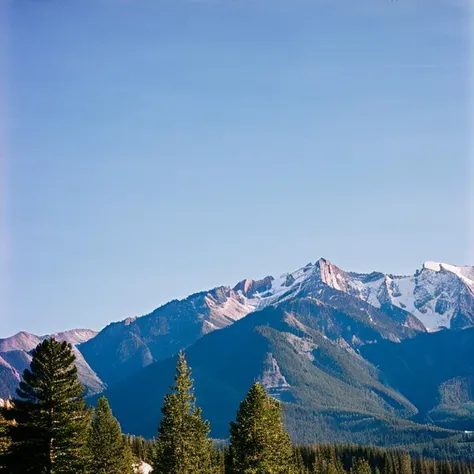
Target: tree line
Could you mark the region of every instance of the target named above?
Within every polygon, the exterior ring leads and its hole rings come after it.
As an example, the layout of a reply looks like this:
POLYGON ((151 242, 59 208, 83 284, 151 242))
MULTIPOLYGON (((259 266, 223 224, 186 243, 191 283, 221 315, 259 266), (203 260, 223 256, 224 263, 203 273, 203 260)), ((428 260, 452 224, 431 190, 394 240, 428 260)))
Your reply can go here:
POLYGON ((179 353, 174 382, 164 399, 161 418, 156 437, 152 440, 123 435, 106 399, 100 398, 95 409, 87 406, 84 397, 84 387, 80 384, 71 345, 51 338, 40 343, 33 352, 31 366, 24 373, 15 398, 0 410, 0 473, 13 474, 132 474, 140 459, 152 465, 154 474, 422 474, 474 474, 474 468, 470 463, 459 461, 437 461, 411 456, 404 452, 371 447, 332 445, 294 446, 284 428, 281 403, 267 395, 263 387, 257 382, 251 387, 238 409, 235 420, 230 425, 230 442, 217 442, 210 438, 210 423, 204 420, 195 398, 190 368, 183 353, 179 353))

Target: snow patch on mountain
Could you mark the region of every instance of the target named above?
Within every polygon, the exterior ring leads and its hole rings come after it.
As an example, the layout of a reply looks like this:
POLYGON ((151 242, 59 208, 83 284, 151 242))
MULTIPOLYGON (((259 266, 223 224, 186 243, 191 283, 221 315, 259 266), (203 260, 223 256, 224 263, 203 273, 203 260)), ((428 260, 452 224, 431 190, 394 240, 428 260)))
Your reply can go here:
MULTIPOLYGON (((390 306, 394 306, 410 313, 421 321, 428 330, 434 330, 440 327, 451 327, 454 319, 462 321, 458 326, 465 327, 474 324, 474 267, 460 267, 443 263, 427 262, 414 275, 402 276, 379 273, 363 274, 345 271, 325 259, 320 259, 314 264, 309 264, 291 273, 284 273, 279 278, 266 277, 267 286, 261 291, 254 291, 249 298, 240 290, 236 290, 246 306, 259 309, 291 299, 299 295, 322 297, 326 286, 358 298, 376 308, 384 310, 390 306)), ((246 280, 248 288, 252 286, 252 280, 246 280)))
POLYGON ((456 276, 472 289, 474 290, 474 267, 466 266, 457 266, 449 264, 444 263, 432 262, 424 262, 423 268, 437 272, 442 272, 444 271, 452 273, 456 276))
MULTIPOLYGON (((474 267, 456 267, 451 265, 430 263, 425 263, 422 269, 411 276, 380 275, 378 279, 369 279, 366 275, 349 277, 348 281, 351 292, 373 306, 381 308, 385 305, 393 305, 409 312, 421 321, 427 329, 431 330, 441 327, 450 327, 454 317, 464 310, 461 306, 461 299, 466 298, 474 302, 474 267)), ((461 315, 472 319, 473 313, 461 315)))

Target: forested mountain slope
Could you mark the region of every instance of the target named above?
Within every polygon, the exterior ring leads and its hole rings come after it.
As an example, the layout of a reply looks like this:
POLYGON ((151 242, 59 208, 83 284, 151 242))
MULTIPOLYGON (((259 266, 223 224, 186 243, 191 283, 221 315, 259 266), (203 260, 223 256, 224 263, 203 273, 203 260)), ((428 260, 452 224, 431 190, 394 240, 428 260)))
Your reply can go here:
MULTIPOLYGON (((358 348, 364 341, 383 341, 386 329, 358 312, 347 313, 311 298, 298 298, 253 313, 229 327, 203 337, 188 349, 187 358, 193 369, 197 398, 205 416, 210 420, 214 437, 228 437, 228 424, 233 418, 239 403, 254 380, 261 381, 269 393, 285 402, 286 422, 292 436, 296 441, 350 441, 384 443, 452 436, 451 432, 433 427, 418 425, 408 420, 419 412, 411 401, 384 383, 384 374, 360 356, 358 348)), ((172 380, 176 359, 171 358, 153 364, 125 381, 110 388, 105 394, 108 398, 125 431, 153 437, 160 415, 160 403, 172 380)))

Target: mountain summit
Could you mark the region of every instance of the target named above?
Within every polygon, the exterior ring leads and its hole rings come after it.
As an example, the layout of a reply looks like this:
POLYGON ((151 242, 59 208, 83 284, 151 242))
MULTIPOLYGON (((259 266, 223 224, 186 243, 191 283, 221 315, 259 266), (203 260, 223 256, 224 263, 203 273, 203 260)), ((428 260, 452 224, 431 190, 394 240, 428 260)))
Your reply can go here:
POLYGON ((223 286, 207 291, 194 294, 182 300, 174 300, 144 316, 110 324, 94 338, 79 346, 81 352, 102 380, 110 385, 123 379, 156 361, 165 359, 175 354, 179 349, 188 347, 204 335, 232 324, 253 312, 297 298, 313 298, 344 311, 348 306, 370 315, 373 323, 385 328, 385 337, 392 340, 399 340, 405 337, 405 328, 417 331, 435 330, 440 327, 465 328, 474 324, 474 293, 472 281, 473 268, 439 264, 427 264, 410 276, 397 276, 376 272, 364 274, 345 271, 322 257, 316 263, 309 263, 295 271, 277 276, 267 276, 260 280, 244 279, 232 287, 223 286))
MULTIPOLYGON (((110 324, 97 334, 85 329, 57 334, 57 338, 74 344, 81 379, 91 395, 104 390, 124 427, 131 433, 153 436, 159 411, 156 402, 166 391, 173 374, 176 354, 181 349, 187 350, 204 414, 212 421, 214 437, 226 437, 228 425, 248 387, 257 379, 263 384, 268 393, 284 402, 293 438, 299 441, 381 442, 389 437, 396 444, 402 440, 452 436, 452 430, 471 426, 470 410, 473 402, 474 367, 471 363, 474 319, 474 268, 428 262, 411 275, 395 275, 378 272, 358 273, 345 270, 323 258, 293 271, 260 279, 244 279, 232 286, 221 286, 170 302, 145 315, 110 324), (450 346, 450 357, 439 353, 442 344, 450 346), (434 419, 438 427, 424 425, 434 419), (131 399, 140 401, 130 406, 131 399)), ((18 383, 21 371, 31 360, 30 352, 43 338, 24 332, 0 341, 0 396, 7 397, 18 383)))
POLYGON ((324 293, 324 288, 328 287, 355 297, 377 308, 382 309, 392 306, 409 313, 421 321, 427 330, 435 330, 441 327, 461 329, 472 326, 474 322, 474 267, 463 267, 439 263, 427 262, 411 276, 400 276, 376 272, 365 274, 344 271, 326 259, 321 258, 314 264, 308 264, 292 273, 284 274, 279 278, 267 277, 262 291, 253 291, 249 297, 240 290, 241 296, 246 297, 245 303, 260 309, 270 304, 299 295, 319 297, 324 293))

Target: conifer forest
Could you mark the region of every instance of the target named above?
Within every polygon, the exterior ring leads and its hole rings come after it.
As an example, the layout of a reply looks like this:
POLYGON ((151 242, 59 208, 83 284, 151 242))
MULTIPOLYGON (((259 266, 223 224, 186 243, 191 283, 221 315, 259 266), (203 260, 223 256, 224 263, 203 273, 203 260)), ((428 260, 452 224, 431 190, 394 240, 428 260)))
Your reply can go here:
POLYGON ((78 379, 74 353, 70 344, 50 338, 40 343, 34 351, 30 368, 25 371, 15 397, 3 404, 0 419, 0 472, 7 474, 128 474, 146 472, 165 474, 436 474, 474 474, 474 464, 468 451, 463 451, 460 446, 469 446, 472 441, 469 436, 453 445, 400 446, 397 450, 378 447, 336 444, 294 445, 285 429, 282 404, 267 394, 261 384, 254 383, 241 403, 229 430, 229 439, 217 440, 210 438, 210 424, 205 420, 196 401, 191 370, 183 352, 179 352, 173 384, 162 402, 162 418, 157 424, 156 437, 149 439, 123 434, 106 398, 100 397, 93 407, 86 403, 84 389, 78 379), (153 470, 143 471, 144 466, 153 470))

